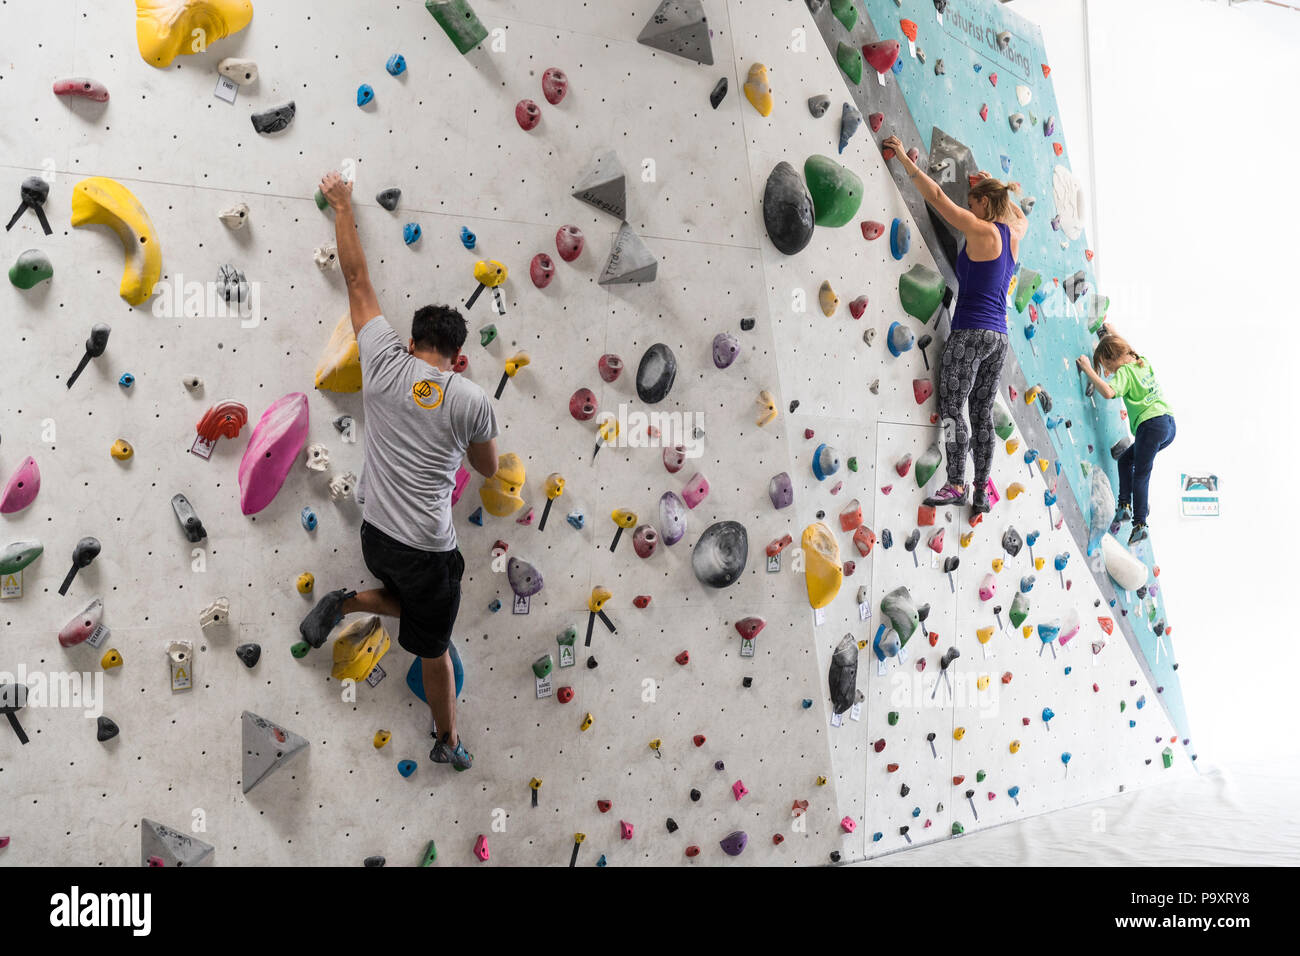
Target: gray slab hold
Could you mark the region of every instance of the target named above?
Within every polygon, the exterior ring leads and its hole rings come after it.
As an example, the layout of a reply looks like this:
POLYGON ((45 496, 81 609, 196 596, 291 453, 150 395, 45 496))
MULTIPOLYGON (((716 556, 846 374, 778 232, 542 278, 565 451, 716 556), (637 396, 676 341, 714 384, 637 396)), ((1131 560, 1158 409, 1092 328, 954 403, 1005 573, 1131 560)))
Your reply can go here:
POLYGON ((597 154, 579 178, 572 192, 572 196, 622 220, 626 217, 626 177, 624 168, 615 151, 609 150, 597 154))
POLYGON ((600 285, 623 284, 655 281, 657 273, 657 259, 625 220, 621 225, 598 281, 600 285))
POLYGON ((250 118, 255 131, 260 134, 268 134, 285 130, 293 121, 296 114, 296 103, 291 101, 283 105, 260 113, 252 114, 250 118))
POLYGON ((189 835, 143 817, 141 823, 141 866, 148 866, 150 858, 157 858, 166 866, 199 866, 210 862, 215 851, 212 846, 189 835))
POLYGON ((706 65, 714 64, 710 38, 710 31, 701 0, 662 0, 638 36, 639 43, 706 65))
POLYGON ((830 97, 824 94, 817 94, 808 99, 807 104, 810 114, 815 118, 820 118, 825 114, 829 107, 831 102, 830 97))
POLYGON ((248 711, 242 713, 242 766, 243 792, 247 793, 295 755, 308 747, 308 741, 296 734, 248 711))

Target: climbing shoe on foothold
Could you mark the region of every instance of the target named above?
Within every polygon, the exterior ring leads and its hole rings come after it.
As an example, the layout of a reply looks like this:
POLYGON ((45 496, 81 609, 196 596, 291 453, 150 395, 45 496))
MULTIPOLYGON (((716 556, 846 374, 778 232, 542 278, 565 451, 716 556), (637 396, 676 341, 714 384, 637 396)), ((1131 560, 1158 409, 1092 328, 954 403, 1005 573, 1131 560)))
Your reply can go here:
POLYGON ((468 752, 464 745, 463 739, 459 739, 455 748, 450 747, 449 743, 444 737, 438 739, 430 753, 430 760, 436 763, 450 763, 456 771, 460 772, 471 768, 473 763, 473 755, 468 752))
POLYGON ((965 505, 967 501, 967 491, 964 487, 959 493, 952 484, 948 482, 939 491, 924 500, 924 505, 931 506, 965 505))
POLYGON ((972 513, 984 514, 989 512, 991 507, 989 502, 987 493, 978 491, 973 494, 971 505, 971 509, 972 513))
POLYGON ((1145 523, 1135 523, 1128 541, 1129 546, 1131 547, 1140 542, 1148 539, 1149 535, 1148 529, 1145 523))
POLYGON ((1132 521, 1133 513, 1131 505, 1127 503, 1123 503, 1111 524, 1110 529, 1110 534, 1118 534, 1122 523, 1128 522, 1132 521))
POLYGON ((315 648, 319 648, 324 644, 333 628, 342 622, 343 616, 341 609, 344 601, 356 595, 355 590, 339 589, 325 594, 304 618, 300 624, 299 630, 305 641, 315 648))

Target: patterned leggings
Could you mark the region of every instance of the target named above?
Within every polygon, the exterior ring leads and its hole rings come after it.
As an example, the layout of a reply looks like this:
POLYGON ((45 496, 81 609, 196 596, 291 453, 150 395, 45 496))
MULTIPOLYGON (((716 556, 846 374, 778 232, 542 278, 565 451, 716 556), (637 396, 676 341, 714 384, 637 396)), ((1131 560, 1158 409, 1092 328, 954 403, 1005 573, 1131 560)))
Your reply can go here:
POLYGON ((944 433, 948 481, 955 485, 964 483, 966 456, 969 448, 974 458, 974 489, 983 490, 989 476, 995 439, 992 411, 1008 346, 1008 335, 984 329, 960 329, 949 333, 941 361, 939 391, 939 407, 944 433), (969 430, 962 409, 969 402, 970 425, 969 430))

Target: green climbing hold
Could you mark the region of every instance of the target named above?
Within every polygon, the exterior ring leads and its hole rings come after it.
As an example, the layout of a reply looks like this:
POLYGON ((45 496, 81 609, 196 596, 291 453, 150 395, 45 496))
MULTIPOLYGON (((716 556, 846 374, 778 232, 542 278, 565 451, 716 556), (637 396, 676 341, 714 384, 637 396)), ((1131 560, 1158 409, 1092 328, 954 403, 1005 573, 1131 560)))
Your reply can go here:
POLYGON ((862 73, 862 57, 860 51, 856 48, 840 40, 836 52, 836 59, 840 68, 849 79, 856 85, 861 83, 862 73))
POLYGON ((1009 611, 1009 618, 1012 626, 1017 628, 1021 626, 1027 617, 1029 610, 1029 602, 1027 597, 1023 592, 1019 592, 1014 595, 1009 611))
POLYGON ((1028 268, 1022 268, 1020 272, 1014 302, 1017 313, 1023 313, 1027 307, 1032 297, 1040 288, 1043 280, 1041 274, 1028 268))
POLYGON ((951 829, 951 834, 954 836, 964 834, 964 826, 959 822, 953 822, 951 829))
POLYGON ((888 717, 888 722, 890 726, 894 726, 898 724, 899 718, 899 712, 889 712, 888 717))
POLYGON ((292 645, 290 649, 294 658, 298 659, 302 659, 308 654, 311 649, 311 645, 303 640, 292 645))
POLYGON ((322 192, 318 188, 313 196, 318 209, 325 210, 329 205, 328 201, 322 192))
POLYGON ((899 277, 899 293, 902 306, 907 313, 926 324, 941 305, 947 288, 945 280, 938 272, 918 262, 899 277))
POLYGON ((858 461, 856 457, 850 457, 847 462, 848 469, 852 472, 858 472, 858 461))
POLYGON ((854 173, 827 156, 813 155, 806 160, 804 170, 808 188, 813 199, 816 225, 831 227, 841 227, 851 221, 857 213, 863 199, 863 185, 861 179, 854 173))
POLYGON ((1120 712, 1123 713, 1126 709, 1126 702, 1121 700, 1120 705, 1120 712))
POLYGON ((1094 293, 1090 299, 1089 304, 1090 321, 1088 328, 1090 333, 1096 334, 1105 322, 1109 308, 1110 301, 1108 296, 1101 296, 1094 293))
POLYGON ((437 860, 437 852, 435 842, 430 840, 420 864, 421 867, 427 867, 437 860))
POLYGON ((480 330, 480 342, 481 346, 485 347, 495 340, 497 333, 496 325, 489 325, 480 330))
POLYGON ((934 443, 916 460, 914 471, 918 487, 924 487, 938 470, 942 457, 938 444, 934 443))
POLYGON ((976 774, 976 782, 983 782, 986 778, 987 775, 985 771, 979 769, 976 774))
POLYGON ((488 31, 480 21, 467 0, 426 0, 425 6, 455 45, 459 53, 464 54, 473 49, 488 36, 488 31))
POLYGON ((858 19, 858 13, 851 0, 830 0, 830 4, 833 15, 842 23, 846 30, 852 31, 858 19))
POLYGON ((52 264, 47 256, 39 250, 32 249, 22 252, 8 273, 11 282, 14 286, 22 290, 29 290, 42 281, 52 278, 53 274, 52 264))
POLYGON ((998 437, 1003 440, 1009 439, 1014 430, 1014 422, 1008 411, 999 403, 995 403, 993 410, 993 415, 995 431, 998 437))

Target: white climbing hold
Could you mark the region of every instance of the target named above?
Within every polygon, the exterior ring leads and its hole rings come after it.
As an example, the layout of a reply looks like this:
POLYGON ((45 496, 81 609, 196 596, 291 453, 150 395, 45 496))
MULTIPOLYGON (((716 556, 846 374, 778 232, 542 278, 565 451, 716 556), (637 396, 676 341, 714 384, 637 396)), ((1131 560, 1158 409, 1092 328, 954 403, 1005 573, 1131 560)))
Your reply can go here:
POLYGON ((322 272, 328 271, 336 267, 338 263, 338 257, 337 246, 333 241, 315 249, 314 256, 315 263, 322 272))
POLYGON ((1126 548, 1112 535, 1108 533, 1102 538, 1101 545, 1103 558, 1107 572, 1119 587, 1126 591, 1134 591, 1146 584, 1149 572, 1146 566, 1139 558, 1126 548))
POLYGON ((218 72, 239 86, 246 86, 256 81, 258 77, 258 68, 256 62, 250 59, 229 57, 220 61, 217 67, 218 72))
POLYGON ((330 496, 333 501, 345 500, 352 495, 357 482, 356 476, 350 472, 330 478, 329 486, 330 496))
POLYGON ((240 230, 247 224, 249 215, 249 206, 242 202, 219 213, 219 218, 223 224, 232 230, 240 230))

